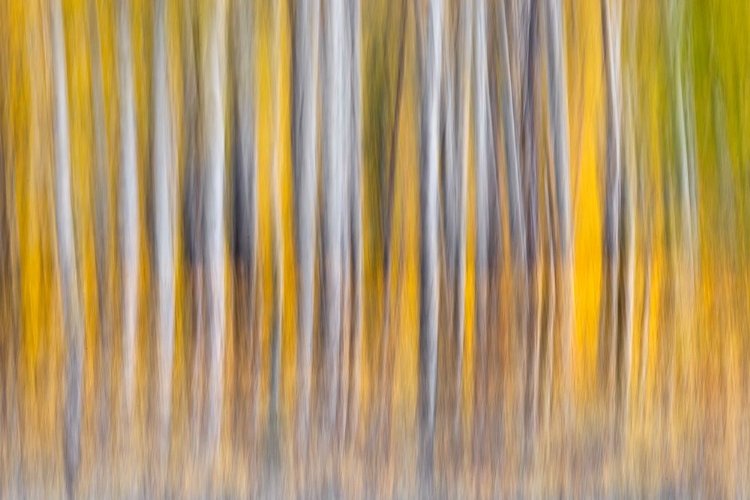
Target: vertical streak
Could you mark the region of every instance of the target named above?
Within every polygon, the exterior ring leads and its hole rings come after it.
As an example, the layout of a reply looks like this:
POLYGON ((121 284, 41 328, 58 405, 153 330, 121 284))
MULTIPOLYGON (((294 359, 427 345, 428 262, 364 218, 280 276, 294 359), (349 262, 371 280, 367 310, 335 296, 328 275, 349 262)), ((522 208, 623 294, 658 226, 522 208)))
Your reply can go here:
POLYGON ((364 251, 362 177, 362 116, 361 59, 361 25, 360 0, 351 0, 350 5, 351 49, 351 122, 351 185, 350 189, 351 201, 350 215, 351 219, 352 249, 354 275, 353 279, 354 307, 351 330, 350 379, 347 432, 350 437, 356 436, 359 413, 360 372, 362 346, 364 303, 364 251))
POLYGON ((430 464, 435 417, 437 382, 438 329, 439 305, 439 264, 438 259, 439 203, 439 127, 440 79, 442 56, 442 28, 443 4, 441 0, 429 0, 427 4, 427 17, 425 37, 422 50, 421 102, 420 169, 420 219, 421 227, 420 250, 420 324, 419 347, 419 410, 423 444, 427 451, 427 459, 430 464))
POLYGON ((460 57, 458 99, 459 120, 457 168, 460 168, 459 179, 458 255, 457 260, 458 272, 455 288, 457 292, 455 322, 457 333, 457 349, 456 384, 457 404, 455 424, 457 429, 459 423, 463 384, 463 366, 465 331, 465 307, 467 240, 468 189, 468 176, 470 147, 471 89, 472 34, 472 4, 470 0, 460 2, 460 37, 459 45, 460 57))
POLYGON ((157 436, 160 442, 159 447, 162 458, 166 456, 169 444, 172 392, 172 373, 174 352, 175 298, 175 263, 174 256, 176 231, 175 224, 176 180, 175 139, 172 127, 171 101, 167 55, 167 9, 166 0, 158 0, 155 5, 154 20, 153 81, 153 141, 152 145, 154 216, 154 236, 157 305, 156 360, 157 364, 156 385, 157 436))
POLYGON ((624 243, 623 282, 623 304, 621 366, 618 415, 621 420, 623 432, 629 418, 630 380, 631 382, 635 297, 636 226, 636 180, 639 164, 636 152, 636 148, 637 90, 634 77, 636 52, 635 43, 637 35, 635 21, 636 2, 632 2, 629 10, 631 27, 627 53, 628 63, 625 68, 624 90, 624 126, 626 130, 623 173, 624 179, 622 190, 622 218, 624 243))
POLYGON ((600 337, 600 369, 604 370, 606 385, 610 400, 615 397, 616 355, 617 340, 620 244, 621 164, 621 121, 620 62, 619 52, 620 44, 619 2, 612 6, 612 0, 602 0, 601 5, 602 27, 606 76, 607 108, 607 151, 604 242, 604 284, 606 288, 603 295, 608 299, 603 301, 600 337))
POLYGON ((122 304, 122 346, 123 368, 124 412, 127 421, 132 417, 135 391, 135 346, 138 310, 139 254, 138 200, 139 197, 137 154, 137 138, 133 76, 133 66, 130 27, 130 0, 120 0, 118 4, 117 33, 118 78, 120 127, 119 206, 118 214, 119 226, 119 249, 121 262, 122 304))
MULTIPOLYGON (((523 168, 522 175, 523 180, 524 210, 526 230, 526 257, 528 289, 530 293, 526 324, 531 343, 529 347, 531 377, 527 403, 529 421, 533 427, 538 419, 541 355, 542 327, 542 299, 543 275, 538 262, 540 250, 538 244, 539 193, 536 130, 535 122, 537 110, 537 86, 536 77, 538 64, 537 45, 539 35, 538 20, 538 0, 530 0, 529 5, 527 30, 525 34, 527 40, 526 47, 521 119, 522 123, 523 168)), ((548 307, 553 303, 554 289, 550 287, 548 307)))
POLYGON ((347 142, 345 138, 346 130, 346 102, 348 98, 345 39, 345 19, 344 0, 326 0, 326 23, 324 52, 325 56, 323 154, 323 248, 324 366, 324 386, 327 396, 324 402, 324 423, 331 428, 335 423, 340 380, 338 363, 342 328, 342 314, 344 267, 344 232, 346 189, 347 142))
MULTIPOLYGON (((235 0, 232 4, 231 25, 233 90, 234 94, 233 113, 233 148, 234 156, 231 163, 233 168, 232 184, 233 208, 233 242, 235 265, 237 272, 234 304, 236 321, 234 326, 235 342, 235 429, 243 437, 248 429, 256 430, 259 413, 260 371, 259 363, 261 354, 262 332, 254 326, 261 315, 260 304, 256 301, 260 285, 258 261, 258 158, 256 129, 258 103, 255 82, 255 71, 256 59, 254 2, 250 0, 235 0), (245 371, 250 373, 249 398, 247 392, 245 371), (244 421, 251 414, 251 422, 244 421)), ((274 93, 274 113, 276 108, 276 97, 274 93)))
POLYGON ((205 145, 205 181, 204 230, 206 285, 208 304, 207 317, 208 357, 208 398, 207 431, 208 459, 212 459, 218 450, 223 407, 223 374, 225 343, 225 238, 224 224, 225 152, 225 121, 224 116, 226 77, 226 0, 219 0, 214 4, 210 17, 205 47, 203 75, 204 83, 201 87, 202 97, 202 122, 205 145))
POLYGON ((295 11, 293 69, 293 128, 292 132, 295 194, 296 248, 298 294, 298 343, 297 424, 299 444, 302 448, 307 448, 311 390, 315 285, 317 181, 317 134, 318 56, 320 9, 319 0, 298 0, 295 11))
POLYGON ((488 65, 487 40, 486 0, 477 0, 475 4, 474 19, 474 64, 473 80, 475 153, 476 213, 475 274, 475 392, 474 396, 475 428, 477 443, 482 448, 484 439, 488 391, 488 344, 490 301, 491 282, 494 278, 495 262, 494 253, 496 249, 493 210, 498 187, 493 172, 494 166, 488 65))
POLYGON ((547 6, 548 78, 549 105, 551 114, 550 118, 553 134, 553 145, 557 207, 559 247, 561 263, 562 289, 560 300, 560 325, 562 370, 563 404, 563 415, 565 422, 569 422, 572 400, 572 342, 574 315, 573 237, 571 233, 570 208, 570 190, 567 73, 565 54, 566 49, 562 8, 564 4, 556 0, 548 0, 547 6))
POLYGON ((65 376, 64 454, 67 495, 74 496, 80 461, 80 438, 82 407, 84 340, 85 335, 79 287, 71 194, 71 176, 66 61, 63 17, 61 0, 52 0, 51 5, 51 28, 52 32, 55 121, 54 135, 55 149, 55 202, 58 261, 67 349, 65 376))
POLYGON ((94 142, 94 191, 93 196, 95 209, 96 268, 99 321, 99 341, 98 372, 100 377, 99 400, 99 435, 103 443, 108 433, 109 404, 111 388, 111 379, 110 374, 113 355, 113 336, 112 307, 109 278, 110 258, 110 230, 109 165, 107 147, 104 89, 103 88, 103 73, 98 6, 96 0, 88 0, 91 60, 92 110, 94 142))
POLYGON ((274 324, 272 352, 272 406, 271 411, 274 418, 278 418, 279 395, 281 380, 281 352, 283 317, 284 277, 283 259, 284 251, 284 246, 282 220, 282 184, 280 156, 281 138, 281 111, 279 95, 282 65, 279 59, 279 47, 281 43, 281 7, 277 3, 274 7, 274 34, 276 38, 272 60, 276 67, 272 100, 274 119, 273 125, 272 158, 273 205, 274 273, 274 324))
MULTIPOLYGON (((509 31, 508 17, 506 15, 505 2, 501 0, 498 4, 499 17, 500 61, 503 131, 504 135, 508 189, 508 198, 511 240, 514 264, 521 273, 525 273, 526 245, 526 232, 523 219, 523 215, 517 133, 515 124, 514 95, 510 63, 510 55, 508 35, 509 31)), ((526 304, 525 297, 521 296, 521 303, 526 304)))

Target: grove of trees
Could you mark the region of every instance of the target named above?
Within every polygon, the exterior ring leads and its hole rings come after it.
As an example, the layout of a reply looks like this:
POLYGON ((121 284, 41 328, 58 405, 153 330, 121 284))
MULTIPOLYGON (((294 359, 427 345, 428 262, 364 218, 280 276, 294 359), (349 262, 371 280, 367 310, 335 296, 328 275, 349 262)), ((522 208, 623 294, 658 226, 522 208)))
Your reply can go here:
POLYGON ((750 3, 741 0, 74 0, 0 0, 0 498, 51 497, 387 498, 672 496, 743 497, 750 495, 750 315, 750 3))

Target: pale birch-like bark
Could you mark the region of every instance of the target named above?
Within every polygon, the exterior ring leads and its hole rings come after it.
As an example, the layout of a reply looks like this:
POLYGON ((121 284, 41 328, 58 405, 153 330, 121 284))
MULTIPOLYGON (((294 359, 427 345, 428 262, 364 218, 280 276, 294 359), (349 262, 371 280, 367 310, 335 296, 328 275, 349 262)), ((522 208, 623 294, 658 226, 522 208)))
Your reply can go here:
POLYGON ((65 368, 64 436, 63 442, 65 479, 67 492, 70 497, 74 496, 79 470, 81 450, 80 436, 81 430, 84 347, 85 334, 78 275, 75 241, 71 186, 70 138, 68 116, 67 78, 63 14, 60 0, 52 0, 51 5, 51 33, 54 97, 55 200, 58 268, 60 276, 60 287, 64 320, 65 340, 67 350, 65 368))
POLYGON ((484 447, 486 422, 488 418, 487 405, 489 401, 489 338, 491 327, 489 319, 495 305, 491 303, 497 266, 498 240, 498 188, 495 165, 490 92, 489 88, 487 6, 486 0, 476 0, 474 7, 474 48, 473 75, 475 186, 476 233, 475 246, 475 354, 474 429, 476 443, 480 450, 484 447))
POLYGON ((326 21, 324 39, 324 95, 322 152, 323 156, 323 223, 323 299, 324 333, 323 362, 324 422, 331 429, 335 424, 340 382, 339 355, 342 330, 342 317, 345 244, 345 205, 347 201, 347 141, 347 103, 349 91, 346 38, 346 13, 344 0, 325 0, 326 21))
MULTIPOLYGON (((526 228, 524 222, 524 215, 520 176, 518 136, 516 128, 516 115, 515 111, 513 79, 511 72, 511 52, 509 48, 509 20, 506 14, 505 1, 500 1, 497 6, 498 14, 498 24, 500 78, 502 117, 504 145, 507 179, 508 205, 510 226, 511 244, 513 263, 521 278, 515 285, 523 288, 519 291, 518 302, 520 307, 525 308, 527 302, 526 291, 524 286, 526 270, 525 262, 526 258, 526 228)), ((522 318, 526 314, 521 312, 522 318)))
POLYGON ((463 366, 465 331, 465 300, 467 244, 468 182, 469 152, 470 154, 471 84, 472 44, 472 2, 468 0, 460 3, 459 14, 459 52, 456 81, 457 91, 456 104, 456 157, 455 174, 459 184, 455 188, 458 210, 456 252, 454 294, 455 307, 454 326, 456 333, 456 388, 455 431, 459 428, 463 386, 463 366))
POLYGON ((167 53, 167 9, 166 0, 158 0, 155 5, 154 16, 154 35, 152 88, 153 110, 152 146, 154 261, 156 297, 156 356, 155 407, 157 423, 156 432, 159 452, 162 459, 166 459, 171 427, 172 375, 174 351, 175 317, 175 289, 176 191, 177 178, 176 165, 175 136, 173 129, 167 53))
POLYGON ((118 4, 117 17, 117 48, 120 131, 119 191, 118 206, 118 232, 121 290, 121 317, 123 388, 123 413, 127 422, 133 414, 136 385, 135 376, 136 341, 138 317, 139 256, 140 234, 138 208, 139 198, 139 182, 138 178, 136 113, 131 36, 130 0, 120 0, 118 4))
POLYGON ((439 311, 439 259, 438 255, 439 221, 439 132, 440 76, 443 52, 442 47, 443 2, 439 0, 428 0, 426 7, 426 27, 421 42, 421 90, 420 173, 420 285, 419 380, 419 420, 427 462, 431 463, 435 418, 437 387, 438 325, 439 311))
POLYGON ((555 186, 559 247, 559 256, 561 263, 560 276, 561 290, 559 303, 560 323, 559 330, 561 350, 561 366, 562 408, 565 425, 570 421, 572 406, 572 342, 574 317, 573 236, 571 228, 569 153, 567 72, 566 56, 565 29, 562 10, 563 4, 556 0, 547 0, 547 47, 548 65, 547 84, 549 96, 550 124, 552 129, 553 159, 555 174, 555 186))
POLYGON ((274 13, 274 35, 276 39, 272 61, 276 61, 275 74, 275 81, 272 102, 274 116, 273 129, 272 179, 273 185, 273 232, 274 304, 273 335, 271 359, 271 417, 275 423, 278 418, 279 408, 279 395, 281 383, 281 351, 283 316, 284 278, 284 270, 283 263, 284 247, 281 206, 282 200, 281 168, 280 159, 281 135, 281 101, 279 97, 280 91, 282 65, 278 57, 278 48, 281 44, 281 37, 282 19, 279 5, 275 5, 273 9, 274 13))
POLYGON ((217 0, 208 16, 202 58, 201 119, 203 146, 205 204, 203 213, 204 263, 206 300, 207 365, 206 434, 207 456, 209 463, 218 451, 223 408, 223 375, 225 344, 225 222, 224 217, 225 163, 225 121, 224 116, 226 81, 226 53, 227 31, 226 0, 217 0))
POLYGON ((317 155, 318 50, 319 42, 320 9, 319 0, 298 0, 295 7, 293 65, 293 150, 295 203, 298 317, 297 424, 299 444, 304 450, 307 446, 310 411, 314 320, 317 199, 318 168, 317 155))

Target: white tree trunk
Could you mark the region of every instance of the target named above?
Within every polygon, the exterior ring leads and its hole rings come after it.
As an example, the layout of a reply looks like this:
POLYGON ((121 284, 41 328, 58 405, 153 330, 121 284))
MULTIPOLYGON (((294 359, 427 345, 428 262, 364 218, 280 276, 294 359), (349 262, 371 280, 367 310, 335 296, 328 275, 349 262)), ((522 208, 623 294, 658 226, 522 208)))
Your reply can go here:
MULTIPOLYGON (((474 435, 478 448, 474 451, 481 451, 484 445, 487 414, 489 361, 488 356, 489 316, 493 306, 490 302, 492 284, 498 250, 496 241, 498 214, 493 211, 497 209, 497 179, 495 175, 494 144, 492 133, 491 99, 489 86, 487 14, 486 0, 477 0, 475 4, 474 19, 474 56, 473 87, 474 111, 475 207, 476 232, 475 247, 475 348, 474 435)), ((475 455, 474 459, 481 459, 479 455, 475 455)))
POLYGON ((223 377, 225 342, 225 230, 224 207, 225 171, 225 122, 224 115, 226 80, 226 0, 218 0, 214 5, 208 21, 203 58, 201 94, 201 122, 204 144, 204 190, 205 195, 204 214, 204 268, 206 283, 208 360, 206 433, 207 457, 210 463, 218 450, 223 407, 223 377))
POLYGON ((438 255, 439 221, 439 136, 440 90, 442 55, 442 38, 443 4, 441 0, 429 0, 427 4, 426 21, 426 30, 423 34, 421 53, 421 125, 420 148, 420 215, 421 227, 420 250, 420 325, 419 348, 419 412, 423 444, 426 448, 427 460, 431 462, 432 444, 435 427, 435 418, 437 387, 438 328, 439 308, 439 259, 438 255))
POLYGON ((164 459, 168 448, 170 428, 172 393, 172 375, 174 352, 175 294, 176 187, 177 183, 175 137, 173 129, 167 55, 167 28, 168 24, 166 0, 157 0, 154 14, 153 83, 153 143, 152 147, 154 231, 154 260, 157 307, 156 336, 156 400, 158 448, 164 459))
POLYGON ((65 369, 64 442, 64 455, 66 486, 69 497, 74 495, 80 461, 80 439, 82 408, 84 345, 85 335, 79 287, 71 194, 71 178, 66 59, 63 14, 60 0, 52 0, 51 5, 51 30, 54 95, 55 199, 58 262, 67 351, 65 369))
MULTIPOLYGON (((511 52, 509 48, 509 24, 504 1, 500 1, 497 6, 499 14, 498 24, 500 44, 499 48, 503 131, 508 190, 508 197, 511 243, 512 254, 514 265, 521 274, 522 281, 516 284, 524 288, 526 251, 526 235, 521 187, 518 145, 518 134, 516 130, 516 116, 514 98, 513 78, 511 72, 511 52)), ((525 307, 527 301, 525 295, 526 290, 521 289, 520 304, 525 307)))
POLYGON ((324 403, 325 424, 331 429, 336 423, 336 411, 341 381, 339 362, 343 317, 345 265, 344 260, 347 255, 346 227, 349 178, 349 130, 350 80, 347 12, 344 0, 326 0, 326 23, 324 53, 325 80, 324 86, 323 179, 323 255, 324 359, 323 372, 326 397, 324 403))
POLYGON ((472 3, 468 0, 460 3, 459 18, 458 63, 456 69, 457 74, 454 80, 456 86, 455 109, 456 125, 454 177, 458 184, 452 188, 456 198, 454 203, 457 214, 456 220, 455 265, 454 299, 455 303, 454 326, 456 333, 456 405, 454 421, 454 431, 459 430, 463 385, 463 366, 465 331, 465 300, 467 244, 468 180, 470 145, 472 42, 472 3))
POLYGON ((135 368, 139 281, 139 253, 140 237, 138 207, 139 199, 139 182, 138 178, 136 110, 133 74, 133 65, 130 26, 130 0, 121 0, 118 4, 117 23, 117 46, 120 134, 119 196, 118 225, 119 242, 122 315, 121 323, 123 370, 123 412, 126 422, 130 420, 134 408, 135 388, 135 368))
POLYGON ((293 78, 294 91, 293 98, 293 158, 295 173, 295 205, 298 300, 298 338, 297 425, 300 448, 306 449, 308 440, 312 367, 315 290, 316 227, 317 211, 317 138, 318 58, 320 7, 318 0, 298 0, 295 10, 294 33, 293 78))
POLYGON ((282 219, 282 187, 280 156, 281 136, 281 100, 279 99, 282 65, 278 55, 278 48, 281 44, 281 22, 280 5, 275 5, 274 10, 274 34, 276 38, 272 60, 276 64, 272 107, 274 115, 272 173, 273 181, 273 220, 274 316, 271 369, 271 416, 274 421, 278 419, 279 396, 281 381, 281 352, 283 317, 284 277, 284 245, 282 219))
POLYGON ((561 290, 559 296, 561 359, 561 377, 563 416, 566 426, 570 421, 572 406, 572 341, 574 317, 574 291, 573 258, 574 254, 571 215, 569 158, 568 104, 565 28, 562 10, 563 4, 556 0, 547 0, 547 17, 548 93, 552 134, 558 226, 559 247, 561 264, 560 274, 561 290))

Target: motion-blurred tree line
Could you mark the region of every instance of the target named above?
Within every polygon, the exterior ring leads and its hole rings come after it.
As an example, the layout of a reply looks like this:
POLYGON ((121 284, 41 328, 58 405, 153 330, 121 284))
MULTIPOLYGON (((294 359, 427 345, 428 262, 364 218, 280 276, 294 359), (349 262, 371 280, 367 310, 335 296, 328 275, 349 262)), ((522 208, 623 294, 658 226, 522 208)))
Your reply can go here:
POLYGON ((0 497, 115 496, 343 497, 670 496, 744 497, 750 494, 749 370, 750 102, 750 4, 741 0, 280 0, 0 0, 0 497))

